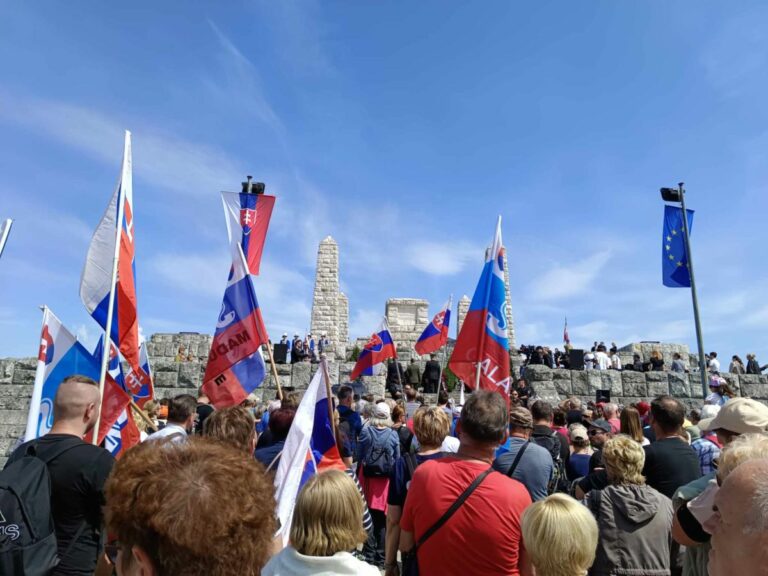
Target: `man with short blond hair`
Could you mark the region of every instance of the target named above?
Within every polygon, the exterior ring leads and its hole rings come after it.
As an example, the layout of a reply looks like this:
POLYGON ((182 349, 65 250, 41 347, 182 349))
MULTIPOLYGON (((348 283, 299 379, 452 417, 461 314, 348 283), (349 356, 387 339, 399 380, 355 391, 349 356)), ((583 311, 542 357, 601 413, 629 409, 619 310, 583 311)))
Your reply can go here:
POLYGON ((39 438, 26 442, 16 449, 7 462, 6 467, 31 452, 47 463, 51 484, 51 507, 60 561, 50 576, 89 576, 94 573, 101 546, 102 513, 100 508, 105 504, 104 485, 113 467, 114 459, 107 450, 81 440, 84 435, 94 429, 100 408, 99 386, 95 381, 85 376, 73 375, 64 379, 59 386, 54 399, 53 413, 54 423, 49 433, 39 438))

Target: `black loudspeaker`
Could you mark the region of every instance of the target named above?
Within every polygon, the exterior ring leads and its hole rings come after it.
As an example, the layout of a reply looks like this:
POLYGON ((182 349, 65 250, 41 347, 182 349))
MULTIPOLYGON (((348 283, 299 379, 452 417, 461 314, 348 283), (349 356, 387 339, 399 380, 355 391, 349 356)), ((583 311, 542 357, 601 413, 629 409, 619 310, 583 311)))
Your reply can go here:
POLYGON ((599 389, 601 390, 596 390, 596 397, 595 399, 596 403, 605 402, 611 402, 611 390, 605 390, 599 389))
POLYGON ((584 349, 569 349, 569 354, 570 370, 584 370, 585 366, 584 361, 584 349))
POLYGON ((275 343, 273 352, 274 359, 277 364, 284 364, 287 362, 288 346, 289 345, 285 344, 275 343))

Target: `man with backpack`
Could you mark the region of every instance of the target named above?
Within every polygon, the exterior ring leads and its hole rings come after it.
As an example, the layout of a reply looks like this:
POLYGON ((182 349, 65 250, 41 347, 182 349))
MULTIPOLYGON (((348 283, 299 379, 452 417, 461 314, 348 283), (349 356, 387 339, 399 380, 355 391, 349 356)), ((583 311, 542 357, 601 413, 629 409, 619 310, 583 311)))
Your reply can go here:
POLYGON ((338 401, 339 424, 338 429, 342 442, 343 453, 342 456, 346 464, 351 467, 353 459, 356 455, 358 438, 363 426, 362 420, 359 413, 353 409, 354 393, 352 387, 347 385, 339 386, 337 394, 338 401))
POLYGON ((565 466, 570 454, 568 439, 551 428, 554 414, 551 404, 543 400, 537 400, 531 405, 530 409, 533 421, 533 430, 531 436, 531 441, 546 449, 552 457, 554 469, 551 483, 548 491, 550 494, 556 492, 567 492, 569 485, 566 477, 565 466))
POLYGON ((541 500, 547 497, 553 473, 553 461, 548 451, 534 442, 531 437, 533 426, 530 412, 526 408, 516 407, 510 411, 509 422, 509 439, 496 451, 496 458, 493 463, 493 468, 511 478, 518 481, 524 485, 533 501, 541 500))
POLYGON ((18 527, 18 537, 2 543, 4 551, 0 558, 0 573, 49 574, 53 576, 89 576, 94 573, 101 548, 102 517, 101 508, 105 503, 104 486, 114 463, 113 457, 107 450, 83 441, 82 437, 94 427, 100 408, 99 384, 84 376, 74 375, 64 379, 57 390, 53 407, 54 424, 49 433, 37 439, 26 442, 14 451, 0 476, 0 507, 6 526, 13 524, 18 527), (34 552, 14 550, 15 546, 34 546, 34 552), (23 564, 5 564, 13 561, 14 555, 23 564), (26 515, 19 510, 22 504, 26 509, 26 515), (46 541, 45 535, 56 534, 46 541))

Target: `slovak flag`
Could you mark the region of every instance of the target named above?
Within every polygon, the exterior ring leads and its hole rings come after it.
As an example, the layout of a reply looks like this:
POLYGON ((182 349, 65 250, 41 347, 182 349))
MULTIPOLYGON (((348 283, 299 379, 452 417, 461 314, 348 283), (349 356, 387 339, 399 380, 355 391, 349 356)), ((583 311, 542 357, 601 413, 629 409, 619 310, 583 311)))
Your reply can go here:
POLYGON ((499 217, 493 242, 491 247, 486 254, 486 262, 449 362, 450 369, 471 388, 478 388, 501 392, 508 399, 510 379, 510 362, 505 310, 507 305, 504 277, 503 250, 501 231, 501 217, 499 217))
POLYGON ((420 355, 428 354, 436 351, 446 344, 448 337, 452 304, 452 295, 440 311, 436 314, 432 321, 425 329, 415 344, 415 350, 420 355))
POLYGON ((135 285, 134 218, 132 198, 132 170, 131 133, 126 130, 124 152, 121 174, 112 198, 93 236, 81 276, 80 297, 88 312, 102 328, 106 329, 110 295, 114 300, 113 315, 109 338, 115 342, 126 361, 135 370, 140 370, 138 317, 135 285), (113 292, 112 287, 114 261, 117 256, 117 275, 113 292), (115 245, 119 236, 119 246, 115 245))
POLYGON ((139 356, 140 366, 140 370, 135 370, 130 366, 124 376, 124 380, 121 385, 125 391, 131 394, 133 400, 141 409, 154 395, 152 373, 145 339, 140 344, 140 352, 139 356))
POLYGON ((570 345, 570 340, 568 331, 567 318, 566 316, 565 320, 563 338, 566 347, 570 345))
MULTIPOLYGON (((116 456, 123 445, 128 449, 139 441, 132 441, 134 434, 138 437, 138 429, 132 419, 128 421, 130 409, 129 405, 131 397, 125 388, 125 381, 118 351, 114 344, 110 342, 110 348, 107 372, 105 379, 104 395, 102 400, 99 427, 98 444, 106 440, 105 447, 116 456), (123 430, 126 436, 124 441, 122 438, 123 430)), ((101 365, 104 339, 102 335, 93 355, 99 366, 101 365)), ((85 436, 88 442, 92 442, 92 431, 85 436)))
POLYGON ((230 243, 239 242, 246 259, 249 273, 259 275, 260 264, 268 228, 276 197, 262 194, 221 192, 230 243))
POLYGON ((266 367, 261 352, 261 346, 269 340, 261 315, 252 279, 249 273, 240 243, 231 243, 233 258, 221 309, 219 314, 203 381, 203 390, 217 409, 239 404, 255 389, 262 383, 266 374, 266 367))
POLYGON ((354 381, 362 375, 374 376, 374 368, 389 358, 397 358, 396 348, 385 320, 383 320, 378 331, 374 333, 366 344, 361 352, 350 376, 350 380, 354 381))
POLYGON ((125 408, 119 416, 117 420, 108 431, 104 442, 104 446, 115 458, 119 459, 127 450, 141 442, 141 437, 140 432, 135 422, 131 408, 125 408))
POLYGON ((333 409, 329 395, 330 386, 326 377, 327 367, 325 359, 322 359, 320 365, 306 391, 297 410, 285 443, 275 477, 277 512, 281 527, 280 532, 283 542, 283 546, 287 545, 296 498, 301 488, 311 476, 328 469, 346 470, 336 443, 332 418, 333 409))
POLYGON ((53 404, 55 395, 62 380, 71 375, 83 375, 98 381, 100 376, 100 363, 61 323, 51 310, 44 306, 43 321, 37 366, 27 422, 25 441, 37 438, 49 432, 53 424, 53 404))

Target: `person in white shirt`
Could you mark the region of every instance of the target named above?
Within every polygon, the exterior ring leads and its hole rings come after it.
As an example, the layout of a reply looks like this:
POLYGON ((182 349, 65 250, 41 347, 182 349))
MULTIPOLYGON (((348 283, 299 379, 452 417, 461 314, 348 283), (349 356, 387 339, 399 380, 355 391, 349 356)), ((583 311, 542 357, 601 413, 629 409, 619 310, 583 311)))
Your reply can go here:
POLYGON ((148 436, 146 441, 151 441, 165 438, 169 438, 174 442, 184 442, 192 431, 195 424, 197 401, 194 396, 187 394, 181 394, 171 399, 168 406, 168 417, 166 426, 148 436))
POLYGON ((611 366, 611 361, 607 353, 604 345, 599 345, 594 355, 595 361, 595 367, 599 370, 608 370, 611 366))
POLYGON ((615 370, 622 370, 622 363, 620 358, 616 350, 612 349, 610 353, 611 368, 615 370))
POLYGON ((720 373, 720 363, 717 357, 717 352, 712 352, 709 354, 710 358, 708 365, 708 369, 710 373, 720 373))
POLYGON ((589 352, 584 355, 584 360, 585 370, 591 370, 595 368, 595 353, 589 352))
POLYGON ((360 520, 362 516, 362 499, 353 481, 341 470, 329 470, 315 475, 306 483, 297 497, 289 533, 289 545, 272 558, 261 571, 262 576, 324 576, 341 575, 380 576, 379 569, 355 558, 350 552, 368 538, 360 520))

